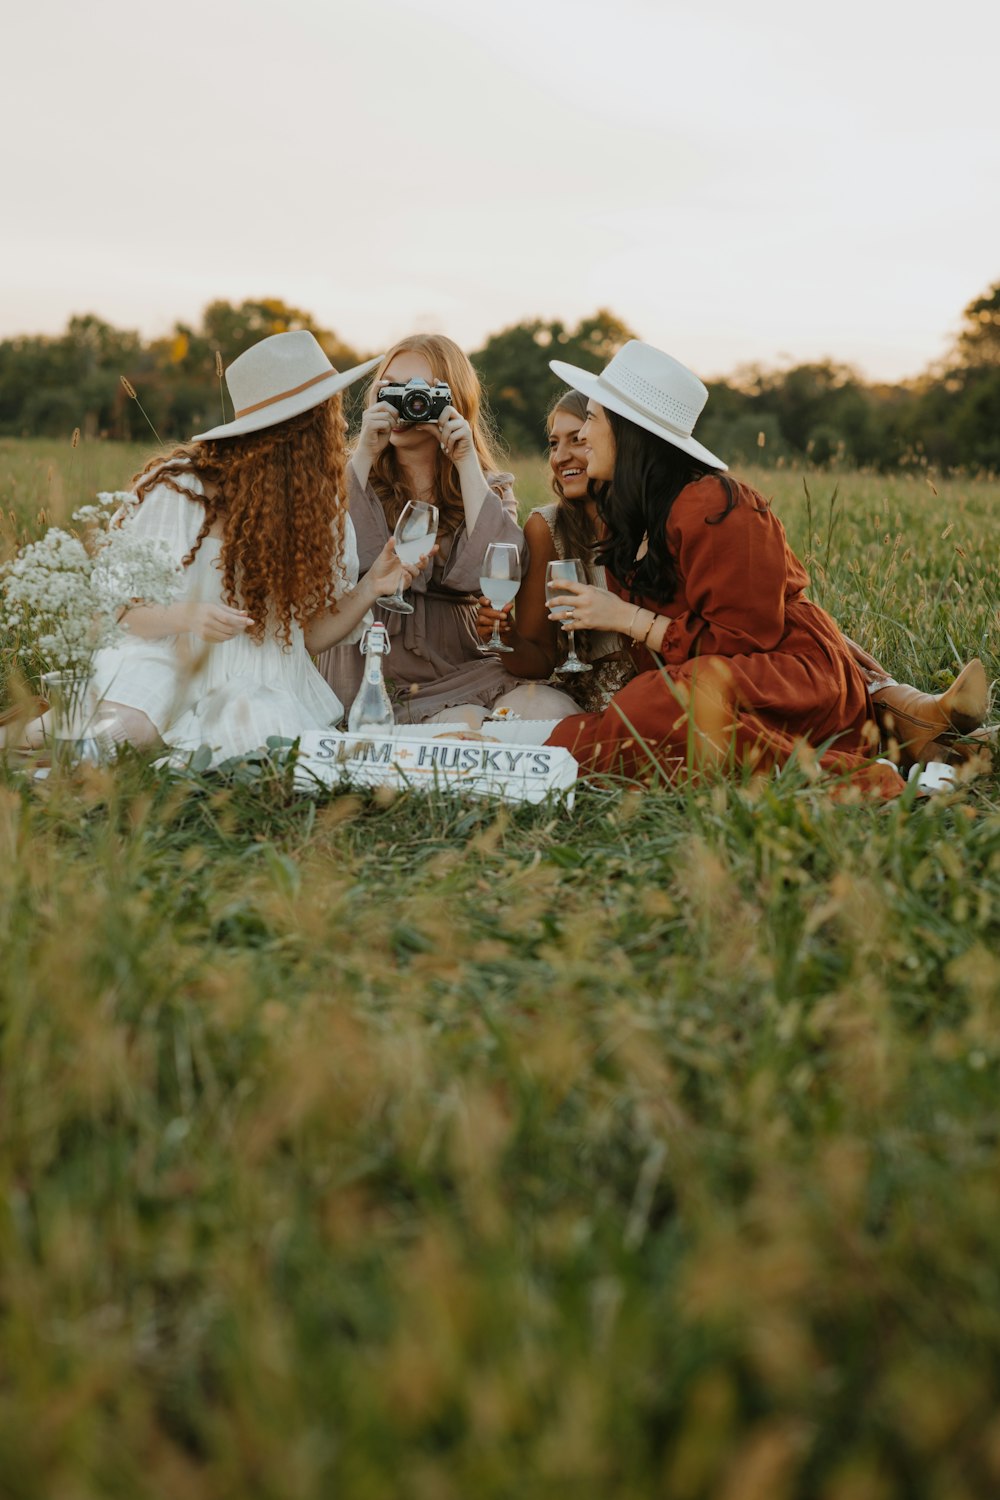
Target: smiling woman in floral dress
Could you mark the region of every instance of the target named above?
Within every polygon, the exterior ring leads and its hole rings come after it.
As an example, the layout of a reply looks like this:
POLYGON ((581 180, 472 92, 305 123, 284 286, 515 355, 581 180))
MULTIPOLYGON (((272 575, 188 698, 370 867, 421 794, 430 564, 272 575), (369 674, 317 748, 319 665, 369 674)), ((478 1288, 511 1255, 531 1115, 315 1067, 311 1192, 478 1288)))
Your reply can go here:
MULTIPOLYGON (((504 643, 512 649, 505 661, 508 671, 528 679, 548 679, 566 655, 565 639, 548 613, 545 596, 547 563, 555 559, 578 558, 583 564, 589 581, 603 588, 606 583, 605 569, 595 555, 604 532, 587 473, 587 457, 579 432, 586 419, 586 400, 578 391, 565 392, 551 407, 547 420, 548 458, 556 500, 529 513, 523 529, 531 556, 515 604, 495 611, 484 597, 480 599, 479 631, 485 637, 499 621, 504 643)), ((574 700, 567 710, 599 711, 606 707, 614 693, 636 673, 626 649, 627 642, 614 631, 582 631, 576 639, 577 653, 592 669, 559 679, 559 687, 574 700)))

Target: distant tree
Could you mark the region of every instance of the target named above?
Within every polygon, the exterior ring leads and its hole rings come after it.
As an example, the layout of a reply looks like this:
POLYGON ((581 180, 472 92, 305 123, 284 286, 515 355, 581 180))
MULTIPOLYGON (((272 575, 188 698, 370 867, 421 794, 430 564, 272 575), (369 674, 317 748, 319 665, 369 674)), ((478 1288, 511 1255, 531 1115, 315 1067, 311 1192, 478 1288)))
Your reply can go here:
POLYGON ((879 461, 885 437, 880 401, 852 367, 829 361, 820 361, 772 372, 757 366, 744 367, 734 378, 734 386, 747 402, 748 411, 759 423, 758 431, 769 432, 768 420, 777 424, 778 440, 766 439, 772 458, 784 452, 801 456, 819 465, 841 462, 872 464, 879 461))
MULTIPOLYGON (((1000 471, 1000 281, 967 305, 951 358, 919 379, 894 386, 867 386, 851 367, 826 360, 774 372, 750 365, 714 385, 697 434, 711 450, 734 462, 802 458, 814 463, 851 462, 885 468, 901 463, 1000 471)), ((122 375, 131 383, 159 436, 169 442, 228 419, 233 408, 218 386, 217 357, 227 366, 253 343, 269 334, 303 327, 315 335, 337 368, 345 369, 364 357, 304 311, 273 297, 234 304, 220 299, 207 306, 198 325, 177 322, 167 336, 145 344, 136 331, 117 329, 91 313, 73 318, 59 337, 22 336, 0 341, 0 435, 69 435, 77 425, 89 436, 151 438, 144 416, 122 386, 122 375)), ((526 320, 492 335, 473 357, 502 435, 514 450, 535 451, 544 443, 544 413, 564 386, 547 367, 552 356, 597 372, 634 333, 604 308, 570 328, 560 321, 526 320)))
POLYGON ((1000 471, 1000 281, 964 309, 964 325, 957 341, 956 364, 946 375, 945 384, 954 399, 954 412, 949 434, 958 452, 957 460, 961 465, 1000 471))
POLYGON ((21 435, 32 431, 25 419, 25 406, 32 392, 46 388, 55 388, 60 382, 60 373, 51 353, 51 339, 21 336, 0 342, 0 435, 21 435))
POLYGON ((536 451, 544 442, 544 418, 549 405, 565 386, 549 369, 549 359, 556 358, 596 372, 609 361, 618 348, 635 334, 615 315, 603 309, 569 329, 560 321, 545 322, 537 319, 519 323, 491 336, 472 359, 484 384, 493 416, 504 440, 516 451, 536 451))
POLYGON ((964 311, 964 326, 959 335, 957 351, 960 363, 967 367, 1000 367, 1000 282, 997 282, 981 296, 968 304, 964 311))
POLYGON ((78 426, 89 436, 109 431, 118 437, 117 418, 123 396, 119 384, 119 373, 135 364, 143 349, 137 332, 119 330, 91 314, 71 318, 64 334, 57 337, 34 336, 8 340, 0 344, 0 431, 8 433, 57 433, 78 426))
POLYGON ((274 298, 234 305, 220 300, 208 305, 198 327, 177 322, 168 336, 144 344, 137 332, 120 330, 91 314, 73 317, 61 337, 24 337, 0 342, 0 434, 69 434, 77 425, 89 436, 142 439, 153 436, 143 412, 163 440, 182 439, 233 414, 220 392, 216 354, 226 366, 250 345, 269 334, 303 327, 314 333, 336 367, 343 369, 360 361, 358 353, 330 331, 319 326, 310 314, 274 298), (138 391, 142 409, 126 394, 122 376, 138 391))
POLYGON ((258 301, 247 300, 238 305, 219 300, 208 305, 203 313, 201 329, 194 333, 177 324, 176 331, 188 336, 193 344, 207 345, 211 349, 214 362, 214 350, 218 349, 227 365, 246 349, 263 338, 273 334, 303 329, 313 333, 337 368, 345 368, 360 361, 361 356, 332 332, 321 327, 309 312, 291 306, 276 298, 266 298, 258 301))
POLYGON ((309 313, 273 298, 234 304, 219 299, 205 307, 199 326, 177 321, 169 335, 149 345, 155 367, 153 381, 166 404, 165 423, 173 434, 188 433, 232 416, 228 394, 220 390, 217 371, 217 358, 226 367, 250 346, 268 335, 303 328, 313 333, 337 368, 345 368, 359 360, 356 352, 328 330, 322 328, 309 313))
MULTIPOLYGON (((135 330, 119 330, 93 315, 70 318, 63 344, 72 373, 71 384, 77 399, 76 423, 88 437, 102 433, 121 438, 129 438, 139 434, 132 428, 130 403, 121 384, 121 375, 127 373, 136 379, 149 362, 139 335, 135 330)), ((135 410, 140 428, 145 428, 145 419, 135 410)))
POLYGON ((844 392, 854 389, 855 381, 853 371, 830 361, 800 365, 765 377, 758 388, 759 404, 768 406, 778 418, 785 439, 797 451, 806 453, 815 430, 821 427, 830 430, 836 427, 832 414, 844 392))
POLYGON ((1000 471, 1000 364, 992 368, 980 368, 968 381, 962 393, 955 424, 955 431, 964 466, 988 469, 993 472, 1000 471))
POLYGON ((552 373, 548 368, 554 325, 535 320, 513 326, 490 337, 482 350, 472 355, 472 360, 481 378, 494 421, 506 443, 515 449, 525 451, 537 448, 541 441, 541 424, 554 386, 552 373))
POLYGON ((726 382, 709 383, 709 400, 704 414, 697 423, 696 436, 706 447, 730 465, 753 463, 771 465, 788 456, 789 450, 777 418, 773 413, 752 407, 748 397, 726 382))
POLYGON ((730 463, 749 462, 759 457, 759 435, 764 423, 769 430, 765 434, 765 441, 772 450, 763 461, 767 462, 783 451, 780 429, 774 418, 754 411, 748 393, 729 381, 708 382, 709 396, 707 405, 697 424, 697 437, 708 449, 730 463))
MULTIPOLYGON (((206 306, 199 326, 177 321, 170 334, 149 346, 153 367, 146 377, 146 391, 162 417, 164 428, 177 437, 211 426, 233 416, 228 392, 219 388, 217 357, 226 368, 251 345, 272 334, 304 329, 313 333, 336 368, 346 369, 363 357, 331 331, 321 327, 309 312, 289 305, 274 297, 235 304, 220 299, 206 306)), ((152 417, 154 410, 143 400, 152 417)))
POLYGON ((595 315, 579 322, 575 330, 568 332, 564 330, 554 336, 557 344, 567 351, 565 357, 571 362, 596 370, 604 366, 624 343, 638 337, 626 324, 607 309, 600 309, 595 315))
POLYGON ((1000 281, 966 306, 962 326, 949 361, 910 385, 910 399, 900 414, 899 429, 904 460, 932 464, 939 467, 1000 471, 1000 281))

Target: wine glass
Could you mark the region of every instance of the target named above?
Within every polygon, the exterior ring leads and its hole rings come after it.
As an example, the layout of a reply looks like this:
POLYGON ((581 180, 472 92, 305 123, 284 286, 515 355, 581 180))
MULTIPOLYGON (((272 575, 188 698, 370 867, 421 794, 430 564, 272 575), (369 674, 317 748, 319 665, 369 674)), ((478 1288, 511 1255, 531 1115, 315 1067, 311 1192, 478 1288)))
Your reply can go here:
MULTIPOLYGON (((494 610, 499 610, 514 599, 520 587, 521 575, 520 549, 513 543, 491 543, 486 549, 480 575, 481 592, 486 596, 494 610)), ((482 653, 511 652, 513 648, 502 643, 499 632, 500 622, 499 617, 494 623, 492 638, 477 647, 482 653)))
MULTIPOLYGON (((394 529, 395 552, 400 561, 408 565, 415 563, 432 548, 435 542, 438 528, 438 507, 423 501, 408 501, 401 513, 394 529)), ((377 604, 386 609, 399 613, 412 613, 414 607, 402 595, 403 578, 401 573, 394 595, 377 597, 377 604)))
MULTIPOLYGON (((563 593, 562 584, 566 581, 587 582, 585 566, 580 559, 553 559, 547 564, 546 575, 546 604, 551 605, 552 600, 563 593)), ((583 661, 577 656, 575 645, 575 629, 569 631, 569 651, 567 659, 555 670, 561 674, 586 672, 592 670, 591 664, 583 661)))

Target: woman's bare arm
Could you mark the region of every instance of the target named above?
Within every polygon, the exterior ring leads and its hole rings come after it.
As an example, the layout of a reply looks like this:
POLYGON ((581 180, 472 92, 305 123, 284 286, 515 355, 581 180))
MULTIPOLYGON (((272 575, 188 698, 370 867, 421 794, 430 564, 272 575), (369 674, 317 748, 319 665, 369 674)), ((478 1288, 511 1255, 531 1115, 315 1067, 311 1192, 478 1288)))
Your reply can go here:
POLYGON ((402 564, 396 555, 394 539, 390 538, 371 567, 354 588, 338 598, 336 611, 325 610, 312 617, 304 629, 305 644, 310 653, 316 655, 338 643, 358 625, 380 596, 392 593, 401 575, 404 589, 422 571, 436 547, 412 565, 402 564))
POLYGON ((549 618, 545 603, 546 564, 557 556, 550 530, 542 516, 533 513, 525 522, 524 532, 530 551, 529 564, 517 596, 513 618, 509 610, 495 612, 487 603, 481 604, 479 618, 483 625, 491 628, 495 617, 500 614, 504 642, 513 648, 512 654, 504 657, 504 665, 512 674, 541 680, 551 675, 558 659, 558 629, 549 618))

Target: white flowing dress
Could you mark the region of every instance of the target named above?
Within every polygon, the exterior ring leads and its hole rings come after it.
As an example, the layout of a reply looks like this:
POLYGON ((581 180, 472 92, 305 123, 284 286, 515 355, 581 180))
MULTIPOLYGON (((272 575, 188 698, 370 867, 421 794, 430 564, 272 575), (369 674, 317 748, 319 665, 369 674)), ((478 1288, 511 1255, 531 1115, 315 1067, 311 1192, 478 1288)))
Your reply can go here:
MULTIPOLYGON (((188 633, 152 639, 129 636, 120 644, 97 652, 93 682, 99 698, 136 708, 147 715, 167 745, 184 753, 209 745, 215 761, 246 754, 264 746, 269 736, 295 737, 304 731, 330 728, 341 720, 345 707, 311 661, 301 628, 293 622, 288 645, 270 625, 259 643, 243 633, 220 643, 207 643, 188 633)), ((166 541, 179 564, 193 546, 204 519, 200 485, 193 475, 177 479, 191 495, 190 499, 165 485, 155 486, 125 523, 143 536, 166 541)), ((220 538, 205 537, 192 562, 183 571, 181 588, 174 602, 223 602, 220 538)), ((354 526, 346 515, 343 568, 335 577, 335 597, 355 587, 360 572, 354 526)), ((371 618, 369 613, 344 640, 357 642, 371 618)))

